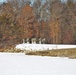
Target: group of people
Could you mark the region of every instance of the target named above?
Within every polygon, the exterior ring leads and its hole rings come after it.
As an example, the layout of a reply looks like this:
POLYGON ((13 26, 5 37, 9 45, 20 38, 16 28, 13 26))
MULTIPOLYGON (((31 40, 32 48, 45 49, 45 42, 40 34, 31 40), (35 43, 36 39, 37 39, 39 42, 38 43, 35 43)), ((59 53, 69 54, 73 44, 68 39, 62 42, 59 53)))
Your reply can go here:
POLYGON ((34 38, 30 38, 32 39, 26 38, 28 39, 23 39, 23 43, 27 43, 30 44, 28 43, 37 44, 45 44, 46 40, 45 38, 38 38, 40 39, 34 38))

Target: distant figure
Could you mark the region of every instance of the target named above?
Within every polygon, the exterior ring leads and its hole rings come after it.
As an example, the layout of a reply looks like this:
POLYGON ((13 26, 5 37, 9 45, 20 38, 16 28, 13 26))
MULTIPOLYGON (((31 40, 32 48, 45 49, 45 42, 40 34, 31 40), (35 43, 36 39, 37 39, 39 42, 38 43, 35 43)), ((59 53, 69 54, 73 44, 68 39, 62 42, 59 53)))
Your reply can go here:
POLYGON ((31 40, 32 44, 36 44, 36 40, 37 42, 36 38, 32 38, 31 40))
POLYGON ((39 44, 43 43, 42 42, 42 39, 40 37, 38 40, 39 44))
POLYGON ((25 39, 21 40, 23 41, 23 44, 25 44, 25 39))
POLYGON ((28 37, 26 40, 26 44, 27 42, 29 45, 30 42, 28 37))
POLYGON ((46 40, 44 37, 42 40, 42 44, 45 44, 46 40))

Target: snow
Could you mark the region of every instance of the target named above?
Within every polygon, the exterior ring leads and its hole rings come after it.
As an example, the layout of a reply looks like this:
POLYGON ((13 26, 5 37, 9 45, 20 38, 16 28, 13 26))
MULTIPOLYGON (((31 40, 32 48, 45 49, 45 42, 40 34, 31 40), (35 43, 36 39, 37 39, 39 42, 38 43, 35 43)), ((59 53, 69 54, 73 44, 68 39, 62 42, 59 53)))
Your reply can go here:
POLYGON ((59 49, 63 49, 72 48, 76 48, 76 45, 62 45, 50 44, 28 44, 24 43, 26 44, 20 44, 16 45, 15 49, 16 47, 16 49, 27 50, 33 50, 31 51, 36 50, 36 51, 41 50, 41 51, 44 50, 48 50, 59 49))
POLYGON ((35 56, 29 56, 25 55, 22 53, 0 53, 0 75, 76 75, 76 59, 61 58, 59 57, 49 57, 35 56))

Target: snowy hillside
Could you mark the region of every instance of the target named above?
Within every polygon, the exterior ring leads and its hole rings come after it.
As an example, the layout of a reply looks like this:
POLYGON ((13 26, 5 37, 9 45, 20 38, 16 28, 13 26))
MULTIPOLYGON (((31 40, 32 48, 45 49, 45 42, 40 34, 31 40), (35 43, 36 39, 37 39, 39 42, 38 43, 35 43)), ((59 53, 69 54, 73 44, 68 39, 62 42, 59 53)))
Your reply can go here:
POLYGON ((63 49, 72 48, 76 48, 76 45, 62 45, 50 44, 28 44, 24 43, 26 44, 20 44, 16 45, 15 49, 16 47, 16 49, 27 50, 38 50, 36 51, 41 50, 48 50, 59 49, 63 49))
POLYGON ((48 57, 34 56, 29 56, 19 53, 15 54, 17 53, 0 53, 0 75, 76 75, 76 59, 61 58, 57 57, 48 57))

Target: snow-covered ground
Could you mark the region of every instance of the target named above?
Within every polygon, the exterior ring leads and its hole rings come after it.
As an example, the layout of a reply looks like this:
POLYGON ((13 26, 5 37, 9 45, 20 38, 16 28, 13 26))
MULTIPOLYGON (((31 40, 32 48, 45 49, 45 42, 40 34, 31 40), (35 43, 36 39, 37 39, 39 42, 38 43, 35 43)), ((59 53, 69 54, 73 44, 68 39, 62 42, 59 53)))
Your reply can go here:
POLYGON ((16 47, 16 49, 27 50, 48 50, 59 49, 63 49, 72 48, 76 48, 76 45, 62 45, 50 44, 30 44, 24 43, 26 44, 20 44, 16 45, 15 49, 16 47))
POLYGON ((76 59, 61 58, 59 57, 48 57, 34 56, 29 56, 25 55, 22 53, 0 53, 0 75, 76 75, 76 59))

